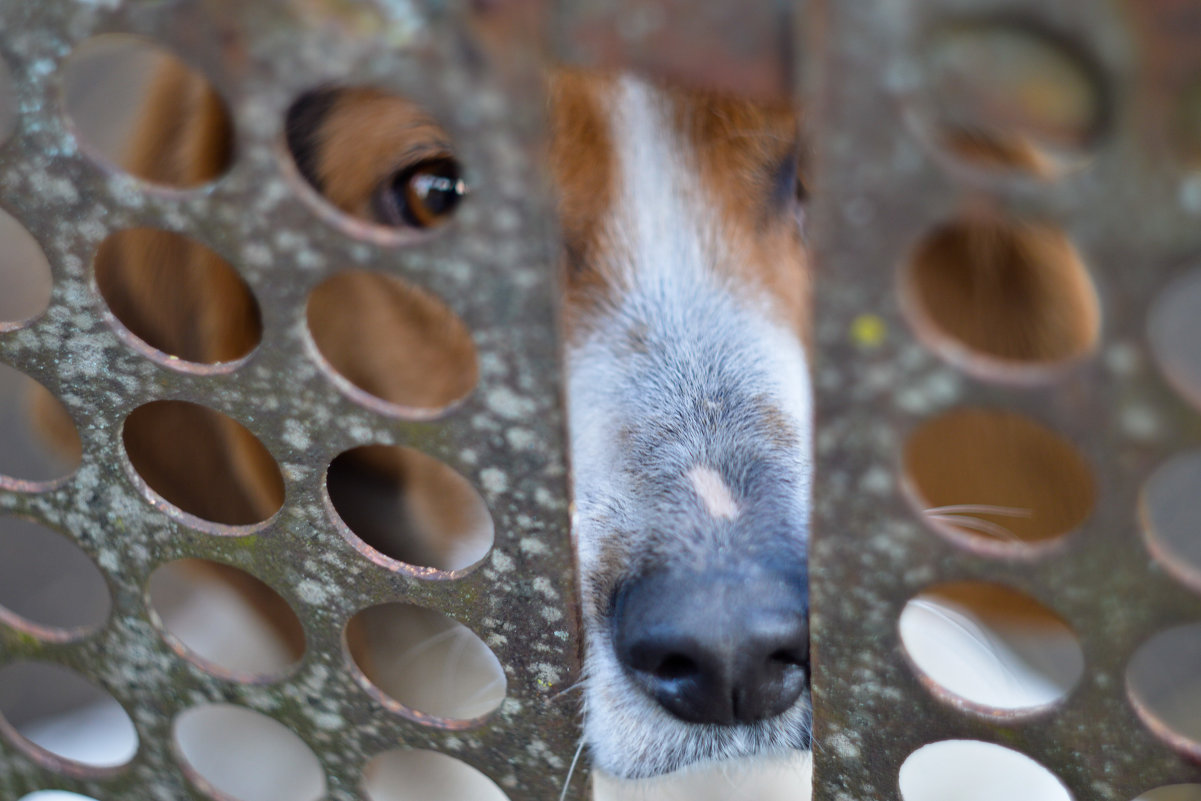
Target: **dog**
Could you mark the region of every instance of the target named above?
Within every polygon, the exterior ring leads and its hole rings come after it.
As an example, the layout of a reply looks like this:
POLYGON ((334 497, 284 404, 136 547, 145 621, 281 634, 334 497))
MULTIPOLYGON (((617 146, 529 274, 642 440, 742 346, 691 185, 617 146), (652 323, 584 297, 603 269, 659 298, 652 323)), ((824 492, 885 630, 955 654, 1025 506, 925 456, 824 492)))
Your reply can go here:
POLYGON ((810 274, 804 239, 800 124, 796 112, 703 93, 671 91, 629 77, 593 78, 567 73, 553 84, 553 157, 565 243, 567 396, 585 643, 585 736, 594 764, 614 775, 635 778, 663 774, 697 762, 780 754, 809 747, 807 529, 811 475, 812 403, 806 352, 810 274))

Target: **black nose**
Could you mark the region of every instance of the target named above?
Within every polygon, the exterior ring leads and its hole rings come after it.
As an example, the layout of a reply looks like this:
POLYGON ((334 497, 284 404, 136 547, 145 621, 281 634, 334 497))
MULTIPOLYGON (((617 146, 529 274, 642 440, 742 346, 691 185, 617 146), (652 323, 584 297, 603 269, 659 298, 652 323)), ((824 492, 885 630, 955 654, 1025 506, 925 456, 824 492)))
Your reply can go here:
POLYGON ((802 578, 760 571, 692 572, 663 572, 649 574, 628 582, 619 592, 614 609, 615 648, 619 659, 640 686, 671 714, 687 722, 723 724, 747 723, 781 714, 795 703, 807 684, 809 658, 806 581, 802 578))

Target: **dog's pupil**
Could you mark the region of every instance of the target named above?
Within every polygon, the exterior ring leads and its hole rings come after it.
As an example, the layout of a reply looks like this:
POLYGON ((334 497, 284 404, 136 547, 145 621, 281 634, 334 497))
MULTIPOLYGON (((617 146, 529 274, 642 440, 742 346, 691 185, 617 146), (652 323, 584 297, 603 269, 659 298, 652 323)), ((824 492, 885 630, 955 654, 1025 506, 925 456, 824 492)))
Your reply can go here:
POLYGON ((452 159, 444 158, 421 162, 399 173, 393 188, 403 197, 402 213, 407 224, 423 228, 438 224, 458 205, 467 190, 460 176, 458 164, 452 159))

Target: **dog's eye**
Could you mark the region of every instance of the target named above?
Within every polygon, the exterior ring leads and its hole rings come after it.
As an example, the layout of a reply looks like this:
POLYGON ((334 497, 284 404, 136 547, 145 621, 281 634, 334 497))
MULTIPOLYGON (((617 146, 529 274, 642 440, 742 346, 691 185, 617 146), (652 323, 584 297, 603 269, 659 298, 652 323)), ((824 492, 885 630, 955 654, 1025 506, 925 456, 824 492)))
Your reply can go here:
POLYGON ((459 164, 449 156, 423 160, 399 171, 377 189, 373 201, 374 212, 382 224, 396 227, 429 228, 445 223, 468 191, 461 176, 459 164))
POLYGON ((795 204, 803 205, 808 197, 806 185, 801 173, 802 165, 796 148, 771 165, 771 203, 773 209, 784 210, 793 208, 795 204))

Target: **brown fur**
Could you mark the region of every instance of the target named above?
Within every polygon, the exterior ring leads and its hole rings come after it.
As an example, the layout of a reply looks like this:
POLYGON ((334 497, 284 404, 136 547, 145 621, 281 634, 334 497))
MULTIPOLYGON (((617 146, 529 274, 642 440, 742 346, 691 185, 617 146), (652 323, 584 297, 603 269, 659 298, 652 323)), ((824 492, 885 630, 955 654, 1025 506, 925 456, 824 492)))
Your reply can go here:
MULTIPOLYGON (((729 265, 736 283, 756 298, 769 297, 780 322, 807 339, 811 283, 799 230, 790 221, 773 225, 769 200, 777 189, 774 183, 779 171, 796 165, 801 147, 796 109, 786 105, 767 105, 703 91, 677 90, 671 94, 673 123, 682 140, 690 142, 697 159, 696 167, 707 196, 721 204, 719 211, 725 226, 722 233, 745 258, 729 265)), ((612 206, 618 189, 607 107, 616 88, 616 76, 565 70, 556 73, 551 80, 551 165, 558 196, 566 266, 566 296, 564 305, 569 336, 583 333, 597 308, 612 294, 617 277, 606 273, 593 256, 612 247, 603 223, 606 210, 612 206)))
POLYGON ((603 96, 611 89, 612 77, 591 75, 565 70, 555 75, 550 82, 551 137, 550 156, 552 173, 555 177, 561 232, 564 244, 565 326, 569 332, 581 329, 590 313, 608 294, 606 281, 600 273, 587 267, 597 250, 603 248, 601 220, 604 210, 612 206, 615 190, 615 167, 603 96))
POLYGON ((732 248, 745 256, 732 265, 738 284, 747 286, 755 296, 771 298, 777 318, 806 342, 809 335, 811 276, 800 231, 792 223, 771 225, 764 201, 779 189, 774 185, 779 167, 798 169, 801 144, 797 110, 789 105, 753 103, 734 97, 699 91, 673 93, 675 124, 686 140, 694 143, 700 177, 707 196, 720 204, 720 213, 726 224, 723 234, 730 239, 732 248))
POLYGON ((351 270, 328 279, 310 294, 307 312, 308 326, 322 355, 337 372, 366 393, 415 414, 428 414, 464 397, 478 381, 475 354, 471 336, 460 320, 441 303, 393 276, 351 270))
MULTIPOLYGON (((140 229, 111 236, 98 251, 95 267, 97 282, 111 310, 144 342, 163 353, 196 362, 211 363, 241 358, 257 344, 261 325, 253 298, 235 272, 213 252, 172 233, 140 229)), ((125 426, 125 449, 148 483, 177 505, 215 522, 240 526, 265 520, 279 508, 284 492, 276 469, 253 436, 235 422, 189 405, 159 404, 140 408, 134 424, 125 426), (164 442, 171 454, 188 453, 190 460, 164 458, 164 442), (201 472, 196 465, 210 465, 216 473, 201 472)), ((127 161, 131 172, 149 181, 175 186, 189 186, 217 178, 232 154, 232 131, 220 101, 200 75, 175 62, 165 66, 151 87, 141 123, 137 126, 127 161)), ((70 425, 61 407, 40 401, 35 421, 49 440, 67 452, 61 433, 70 425)))
POLYGON ((229 164, 233 154, 234 144, 232 127, 221 101, 201 75, 179 61, 164 60, 149 91, 141 124, 136 127, 124 164, 132 174, 153 182, 178 187, 188 187, 209 182, 221 174, 229 164))
MULTIPOLYGON (((1056 538, 1077 528, 1091 512, 1096 492, 1087 465, 1071 445, 1020 415, 996 409, 961 409, 925 423, 907 440, 903 465, 906 477, 924 509, 963 504, 994 505, 1012 510, 1017 514, 970 514, 1008 533, 998 542, 1035 543, 1056 538)), ((943 518, 942 524, 974 534, 973 528, 955 525, 956 517, 943 518)))

